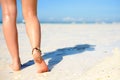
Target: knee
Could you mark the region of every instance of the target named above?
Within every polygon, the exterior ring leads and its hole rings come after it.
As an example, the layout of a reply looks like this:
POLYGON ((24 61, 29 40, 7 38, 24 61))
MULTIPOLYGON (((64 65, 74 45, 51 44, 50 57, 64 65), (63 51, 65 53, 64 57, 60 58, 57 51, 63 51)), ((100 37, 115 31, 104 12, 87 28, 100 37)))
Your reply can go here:
POLYGON ((9 22, 10 20, 11 19, 9 15, 3 15, 3 22, 9 22))
POLYGON ((25 21, 30 20, 32 20, 37 19, 37 15, 35 13, 29 12, 25 12, 27 13, 23 13, 23 18, 24 16, 25 21))
POLYGON ((3 13, 3 18, 2 16, 3 22, 7 22, 16 21, 16 13, 3 13))

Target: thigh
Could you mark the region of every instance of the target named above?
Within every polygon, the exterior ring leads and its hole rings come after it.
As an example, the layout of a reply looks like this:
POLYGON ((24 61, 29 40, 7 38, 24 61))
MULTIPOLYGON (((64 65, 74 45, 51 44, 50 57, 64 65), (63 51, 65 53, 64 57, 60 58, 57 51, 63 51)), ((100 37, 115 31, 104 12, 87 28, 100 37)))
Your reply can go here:
POLYGON ((4 17, 4 15, 12 16, 16 16, 17 12, 16 0, 1 0, 2 13, 4 17))
POLYGON ((23 16, 25 17, 26 16, 37 15, 37 0, 22 0, 22 6, 23 16))

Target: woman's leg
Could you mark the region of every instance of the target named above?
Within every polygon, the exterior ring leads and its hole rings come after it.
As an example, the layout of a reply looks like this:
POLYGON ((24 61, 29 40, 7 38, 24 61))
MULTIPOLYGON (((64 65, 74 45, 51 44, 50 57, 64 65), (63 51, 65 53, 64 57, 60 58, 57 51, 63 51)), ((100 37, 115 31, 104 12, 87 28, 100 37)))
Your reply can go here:
POLYGON ((3 30, 5 38, 7 45, 8 48, 12 58, 12 64, 11 65, 12 69, 16 71, 16 70, 20 70, 20 62, 18 44, 18 34, 17 36, 18 32, 17 34, 16 21, 17 12, 16 5, 16 0, 1 0, 2 12, 3 26, 3 30))
MULTIPOLYGON (((32 48, 36 48, 40 49, 41 35, 41 29, 39 21, 37 17, 37 0, 22 0, 22 6, 23 14, 25 21, 26 25, 26 29, 28 36, 29 37, 32 48)), ((44 60, 39 58, 41 57, 41 53, 41 51, 40 53, 37 49, 34 49, 33 54, 34 61, 37 67, 37 69, 39 73, 48 71, 48 68, 44 60)))

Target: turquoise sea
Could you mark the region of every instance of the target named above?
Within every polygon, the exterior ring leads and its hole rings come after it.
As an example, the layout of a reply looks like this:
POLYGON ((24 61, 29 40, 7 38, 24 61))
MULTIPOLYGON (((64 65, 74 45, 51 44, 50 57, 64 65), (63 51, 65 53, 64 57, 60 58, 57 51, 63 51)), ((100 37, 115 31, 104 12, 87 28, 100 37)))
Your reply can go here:
MULTIPOLYGON (((40 20, 40 23, 43 24, 97 24, 95 23, 102 24, 102 23, 106 24, 119 23, 120 23, 120 19, 119 18, 117 19, 113 19, 103 20, 105 19, 101 20, 88 20, 74 21, 45 21, 41 20, 43 21, 40 20)), ((24 21, 20 20, 18 20, 17 23, 26 23, 24 21)), ((0 21, 0 25, 2 23, 1 19, 0 21)))

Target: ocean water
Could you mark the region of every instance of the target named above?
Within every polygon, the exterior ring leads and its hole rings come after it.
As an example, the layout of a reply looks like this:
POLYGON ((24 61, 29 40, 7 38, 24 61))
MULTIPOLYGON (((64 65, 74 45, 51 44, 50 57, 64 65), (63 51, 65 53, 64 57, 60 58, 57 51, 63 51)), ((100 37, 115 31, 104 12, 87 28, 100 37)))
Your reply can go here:
MULTIPOLYGON (((112 23, 120 24, 120 20, 111 20, 103 21, 105 20, 101 21, 40 21, 41 24, 114 24, 112 23)), ((23 23, 24 24, 26 22, 18 21, 17 20, 18 25, 19 23, 23 23)), ((0 26, 2 23, 2 21, 0 21, 0 26)))

